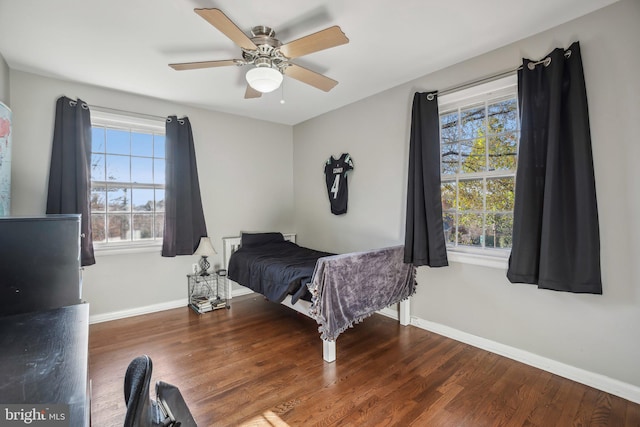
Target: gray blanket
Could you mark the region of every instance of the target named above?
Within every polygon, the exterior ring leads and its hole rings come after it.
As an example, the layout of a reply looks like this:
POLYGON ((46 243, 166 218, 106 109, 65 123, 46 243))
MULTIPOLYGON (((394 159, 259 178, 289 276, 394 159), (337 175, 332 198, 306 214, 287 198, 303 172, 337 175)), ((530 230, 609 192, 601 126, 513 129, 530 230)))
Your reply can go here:
POLYGON ((404 251, 403 245, 371 251, 338 255, 320 258, 316 265, 312 281, 308 286, 312 294, 312 302, 310 313, 317 321, 323 339, 333 341, 345 330, 381 309, 408 298, 415 292, 415 266, 403 263, 404 251))

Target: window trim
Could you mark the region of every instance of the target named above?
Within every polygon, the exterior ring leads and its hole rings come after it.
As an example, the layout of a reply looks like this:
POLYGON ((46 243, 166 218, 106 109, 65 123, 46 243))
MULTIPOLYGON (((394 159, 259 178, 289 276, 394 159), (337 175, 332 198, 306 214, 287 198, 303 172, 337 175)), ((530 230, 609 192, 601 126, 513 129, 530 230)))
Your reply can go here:
MULTIPOLYGON (((517 75, 515 74, 452 92, 438 97, 438 106, 440 114, 449 110, 461 108, 485 101, 488 97, 497 98, 503 96, 517 94, 517 75)), ((462 247, 458 246, 454 247, 446 246, 447 256, 450 262, 469 264, 501 269, 507 269, 511 249, 462 247)), ((469 178, 479 177, 490 178, 492 174, 498 176, 511 175, 501 171, 487 172, 480 174, 472 174, 469 178)))
MULTIPOLYGON (((133 113, 124 113, 120 114, 106 111, 92 109, 91 114, 91 126, 102 126, 106 128, 126 130, 131 132, 152 133, 165 135, 165 122, 162 118, 154 119, 138 116, 133 113)), ((152 239, 154 240, 133 241, 97 242, 93 243, 95 254, 100 256, 105 255, 114 255, 134 253, 146 253, 157 252, 162 249, 163 239, 152 239)), ((158 186, 151 184, 140 184, 139 187, 158 188, 158 186)), ((91 180, 90 185, 92 189, 94 181, 91 180)), ((164 184, 161 188, 166 188, 164 184)), ((111 185, 115 182, 109 182, 111 185)))

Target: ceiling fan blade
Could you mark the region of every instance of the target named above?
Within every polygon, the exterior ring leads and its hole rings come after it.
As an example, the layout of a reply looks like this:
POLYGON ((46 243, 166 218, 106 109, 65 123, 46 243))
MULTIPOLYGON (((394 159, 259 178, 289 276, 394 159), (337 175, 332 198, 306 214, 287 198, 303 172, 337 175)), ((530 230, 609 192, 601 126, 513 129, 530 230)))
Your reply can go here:
POLYGON ((285 44, 280 47, 280 52, 289 59, 295 58, 315 52, 348 43, 350 41, 342 31, 339 26, 333 26, 321 31, 309 35, 285 44))
POLYGON ((256 90, 249 85, 247 84, 246 90, 244 98, 247 99, 258 98, 262 96, 262 93, 256 90))
POLYGON ((218 67, 234 65, 242 65, 242 61, 233 59, 235 60, 229 60, 207 61, 199 62, 179 63, 169 64, 169 66, 175 70, 188 70, 197 69, 218 67))
POLYGON ((334 88, 338 83, 337 81, 308 69, 295 64, 290 64, 285 69, 283 73, 290 77, 310 85, 327 92, 334 88))
POLYGON ((245 33, 241 30, 219 9, 214 8, 212 9, 194 9, 195 12, 224 34, 235 43, 242 48, 248 50, 255 50, 258 48, 245 33))

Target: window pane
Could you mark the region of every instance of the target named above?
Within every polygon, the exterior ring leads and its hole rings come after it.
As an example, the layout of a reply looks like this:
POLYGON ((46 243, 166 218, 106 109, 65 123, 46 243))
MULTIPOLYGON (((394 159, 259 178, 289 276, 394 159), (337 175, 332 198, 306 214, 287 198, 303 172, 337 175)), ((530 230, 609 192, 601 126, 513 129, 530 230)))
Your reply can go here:
POLYGON ((123 182, 130 182, 130 157, 126 156, 114 155, 107 155, 106 172, 107 179, 110 181, 123 182))
POLYGON ((508 214, 487 214, 486 219, 486 225, 485 246, 493 248, 512 248, 513 214, 508 214))
POLYGON ((450 212, 445 212, 443 215, 443 225, 446 245, 455 245, 456 239, 455 213, 450 212))
POLYGON ((483 237, 483 233, 482 214, 461 214, 459 217, 458 232, 459 244, 469 246, 482 246, 481 241, 483 237))
POLYGON ((517 167, 520 128, 516 85, 505 89, 497 94, 488 87, 483 94, 474 95, 473 104, 469 103, 472 98, 453 100, 440 113, 441 196, 444 234, 449 250, 462 246, 480 248, 511 248, 515 184, 515 174, 517 167))
POLYGON ((134 212, 153 212, 154 202, 154 189, 145 189, 133 188, 132 191, 132 204, 134 212))
POLYGON ((164 135, 160 135, 154 134, 154 157, 159 158, 165 158, 165 137, 164 135))
POLYGON ((447 182, 442 182, 441 186, 442 202, 442 207, 443 211, 449 210, 453 210, 457 208, 456 201, 456 185, 455 181, 451 181, 447 182))
POLYGON ((446 114, 441 116, 441 141, 444 143, 453 143, 457 141, 458 137, 458 115, 457 111, 452 113, 446 114))
POLYGON ((483 105, 461 110, 461 139, 472 139, 486 135, 485 134, 485 109, 483 105))
POLYGON ((101 153, 105 153, 105 129, 102 127, 92 127, 92 152, 101 153))
POLYGON ((156 212, 163 211, 165 210, 165 199, 164 201, 165 195, 165 191, 162 189, 155 189, 155 204, 156 212))
POLYGON ((490 137, 489 152, 489 170, 515 170, 517 165, 517 135, 514 133, 508 133, 497 136, 490 137))
POLYGON ((154 159, 154 180, 153 182, 157 184, 165 184, 165 160, 163 159, 154 159))
POLYGON ((458 146, 457 142, 452 144, 441 144, 442 162, 442 174, 453 174, 457 173, 458 169, 458 160, 459 156, 458 151, 458 146))
POLYGON ((104 214, 91 214, 91 222, 92 234, 93 242, 97 243, 98 242, 104 242, 106 237, 105 232, 105 218, 104 214))
POLYGON ((138 183, 153 183, 153 169, 152 171, 153 160, 152 158, 136 157, 131 157, 131 182, 138 183))
POLYGON ((494 133, 511 132, 516 131, 518 126, 517 113, 517 103, 515 98, 513 98, 492 104, 488 106, 488 122, 489 132, 494 133))
POLYGON ((483 211, 483 183, 482 179, 475 179, 473 180, 460 180, 458 187, 458 206, 461 211, 483 211))
POLYGON ((106 129, 106 152, 110 154, 117 154, 130 155, 130 133, 127 131, 111 129, 106 129))
POLYGON ((155 237, 159 239, 163 239, 164 221, 164 214, 156 214, 155 219, 155 237))
POLYGON ((497 178, 487 179, 486 210, 489 211, 513 211, 514 207, 514 197, 515 181, 514 177, 505 177, 501 178, 497 178))
POLYGON ((147 240, 153 238, 153 214, 133 214, 133 240, 147 240))
POLYGON ((460 144, 461 150, 462 172, 465 173, 472 173, 481 172, 486 170, 486 138, 483 137, 468 141, 461 141, 460 144))
POLYGON ((130 212, 130 190, 127 188, 109 188, 107 193, 108 203, 108 212, 130 212))
POLYGON ((105 154, 92 154, 91 159, 91 181, 105 181, 105 154))
POLYGON ((131 135, 131 155, 138 156, 153 157, 153 135, 151 134, 132 132, 131 135))
POLYGON ((98 125, 92 128, 91 190, 92 230, 94 234, 94 241, 103 243, 162 238, 164 223, 165 192, 164 188, 153 188, 154 183, 161 187, 165 185, 165 135, 146 131, 134 130, 135 116, 115 125, 111 128, 98 125))
POLYGON ((91 189, 90 210, 93 212, 106 211, 106 187, 102 186, 93 186, 91 189))
POLYGON ((116 241, 130 241, 130 216, 125 214, 107 214, 108 226, 108 240, 113 242, 116 241))

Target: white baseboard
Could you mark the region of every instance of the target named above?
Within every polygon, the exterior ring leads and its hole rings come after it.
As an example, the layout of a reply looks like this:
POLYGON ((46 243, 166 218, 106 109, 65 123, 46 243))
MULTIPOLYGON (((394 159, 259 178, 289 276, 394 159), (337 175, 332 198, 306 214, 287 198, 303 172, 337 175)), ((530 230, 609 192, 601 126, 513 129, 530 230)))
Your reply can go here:
POLYGON ((383 309, 376 312, 377 313, 393 319, 397 321, 399 318, 398 314, 398 310, 396 310, 392 309, 388 307, 383 309))
POLYGON ((243 287, 240 289, 236 289, 232 290, 232 297, 234 297, 251 294, 254 293, 251 289, 243 287))
POLYGON ((640 403, 640 387, 605 376, 537 355, 533 353, 470 334, 447 326, 415 317, 411 317, 411 325, 412 325, 491 352, 552 373, 623 398, 636 403, 640 403))
MULTIPOLYGON (((187 306, 187 298, 156 304, 124 310, 100 314, 90 316, 90 324, 120 319, 172 309, 187 306)), ((235 297, 253 293, 250 289, 245 288, 245 289, 232 290, 232 297, 235 297)))
POLYGON ((187 298, 161 303, 119 311, 100 314, 90 316, 90 324, 125 318, 171 309, 187 306, 187 298))

